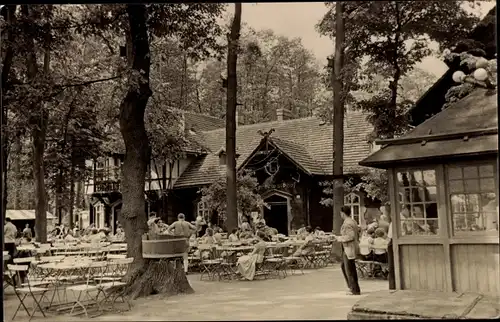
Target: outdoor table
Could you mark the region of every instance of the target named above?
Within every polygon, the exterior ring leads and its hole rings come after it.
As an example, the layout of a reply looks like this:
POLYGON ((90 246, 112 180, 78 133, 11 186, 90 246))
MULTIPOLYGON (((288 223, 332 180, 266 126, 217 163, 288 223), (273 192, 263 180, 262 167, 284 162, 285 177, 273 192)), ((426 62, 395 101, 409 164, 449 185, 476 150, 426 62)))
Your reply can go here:
POLYGON ((36 268, 43 272, 42 281, 46 279, 54 286, 54 290, 52 298, 48 304, 47 310, 53 307, 55 296, 57 293, 58 301, 57 306, 68 304, 65 294, 64 292, 63 300, 62 302, 59 292, 64 285, 64 281, 69 279, 80 278, 80 277, 84 278, 83 273, 84 270, 89 267, 90 262, 87 260, 68 260, 66 259, 60 262, 55 262, 34 264, 36 268))

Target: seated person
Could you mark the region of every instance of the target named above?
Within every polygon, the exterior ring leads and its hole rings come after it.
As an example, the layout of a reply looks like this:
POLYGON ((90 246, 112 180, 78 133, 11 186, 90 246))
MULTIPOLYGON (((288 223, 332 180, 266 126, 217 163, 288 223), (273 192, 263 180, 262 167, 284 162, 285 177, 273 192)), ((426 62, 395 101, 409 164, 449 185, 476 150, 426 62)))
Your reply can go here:
POLYGON ((229 242, 233 242, 231 243, 237 242, 239 241, 238 234, 238 229, 233 229, 231 233, 228 238, 229 242))
POLYGON ((116 230, 115 239, 115 240, 119 241, 123 241, 125 240, 125 236, 123 228, 122 229, 121 225, 119 225, 116 230))
POLYGON ((242 232, 251 232, 252 230, 252 229, 248 221, 247 217, 243 217, 242 219, 242 223, 240 228, 242 232))
POLYGON ((101 238, 101 235, 100 237, 98 229, 94 228, 91 230, 91 234, 86 238, 87 241, 92 243, 96 243, 100 242, 101 238))
POLYGON ((318 226, 319 227, 316 227, 314 232, 316 236, 316 237, 325 236, 325 232, 318 226))
POLYGON ((217 244, 221 244, 222 242, 223 237, 222 236, 221 232, 219 231, 214 230, 214 237, 216 241, 217 244))
POLYGON ((244 255, 238 258, 237 265, 238 271, 243 278, 249 280, 253 280, 255 275, 256 269, 256 265, 262 263, 264 259, 264 255, 266 248, 266 244, 264 240, 265 235, 262 231, 258 231, 256 235, 257 241, 252 251, 249 255, 244 255))
POLYGON ((20 244, 23 245, 30 244, 32 242, 32 238, 28 236, 25 234, 24 233, 20 240, 20 244))
POLYGON ((217 233, 223 233, 223 231, 221 227, 220 227, 216 224, 215 223, 212 227, 212 228, 214 232, 214 234, 217 233))
POLYGON ((307 235, 306 228, 304 224, 302 224, 300 228, 297 230, 296 235, 307 235))
POLYGON ((160 228, 159 226, 160 218, 156 217, 152 217, 152 218, 148 220, 147 224, 149 229, 148 233, 152 235, 156 235, 160 234, 160 228))
POLYGON ((389 241, 385 232, 383 228, 378 228, 375 232, 375 237, 372 242, 372 247, 374 255, 374 260, 378 262, 385 263, 387 263, 387 249, 389 241))
POLYGON ((254 238, 254 234, 250 231, 242 231, 239 236, 240 241, 242 241, 249 240, 254 238))
POLYGON ((278 230, 276 228, 268 227, 270 226, 265 226, 263 229, 263 230, 266 234, 267 236, 272 238, 272 237, 277 235, 278 234, 278 230))
POLYGON ((307 235, 305 238, 305 243, 301 245, 293 255, 293 257, 297 257, 309 255, 309 254, 314 253, 315 249, 314 241, 315 239, 314 231, 311 226, 307 226, 305 229, 307 235))
POLYGON ((75 241, 78 239, 73 236, 73 232, 71 231, 69 231, 67 235, 64 238, 65 241, 75 241))
POLYGON ((214 235, 214 232, 212 228, 207 228, 204 236, 201 238, 200 243, 202 244, 213 245, 215 246, 218 242, 214 235))
POLYGON ((367 230, 364 230, 360 238, 359 246, 360 254, 360 258, 363 260, 370 260, 371 250, 370 246, 372 245, 373 239, 370 235, 367 230))
POLYGON ((272 238, 268 233, 266 225, 261 222, 259 222, 256 227, 256 230, 257 232, 260 231, 264 234, 264 238, 263 236, 264 241, 268 242, 272 241, 272 238))
POLYGON ((378 228, 382 228, 387 234, 389 225, 389 223, 390 225, 388 217, 384 214, 382 214, 378 220, 377 222, 378 228))

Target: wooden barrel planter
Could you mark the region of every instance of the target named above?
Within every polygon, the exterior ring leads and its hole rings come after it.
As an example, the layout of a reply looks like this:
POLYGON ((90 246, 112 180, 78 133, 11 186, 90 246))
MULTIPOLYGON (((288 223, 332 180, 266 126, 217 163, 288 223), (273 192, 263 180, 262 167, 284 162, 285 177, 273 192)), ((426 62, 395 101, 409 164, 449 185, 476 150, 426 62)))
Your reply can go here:
POLYGON ((157 259, 182 257, 188 250, 188 246, 187 239, 182 237, 178 237, 169 235, 157 235, 151 236, 144 234, 142 242, 143 258, 157 259))

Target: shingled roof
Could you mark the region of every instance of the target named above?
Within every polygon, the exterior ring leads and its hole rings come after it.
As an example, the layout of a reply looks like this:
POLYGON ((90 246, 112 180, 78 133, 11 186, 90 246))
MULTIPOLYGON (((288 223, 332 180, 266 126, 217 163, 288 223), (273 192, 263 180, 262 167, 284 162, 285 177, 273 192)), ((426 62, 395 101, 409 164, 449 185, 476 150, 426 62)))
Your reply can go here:
MULTIPOLYGON (((257 131, 267 132, 271 129, 275 130, 270 137, 276 146, 312 175, 331 175, 333 164, 333 126, 324 123, 316 117, 305 118, 282 121, 278 121, 239 126, 237 129, 236 138, 237 153, 240 155, 237 161, 238 168, 246 160, 260 143, 263 137, 257 131)), ((211 183, 221 176, 225 175, 226 167, 219 164, 219 157, 215 154, 221 147, 225 146, 225 129, 203 132, 205 146, 209 152, 206 156, 201 156, 188 167, 177 181, 174 188, 182 188, 206 185, 211 183)), ((363 168, 357 163, 372 152, 367 139, 373 128, 366 119, 366 115, 356 111, 348 111, 346 115, 344 126, 345 130, 344 147, 344 169, 345 173, 363 172, 363 168)))
POLYGON ((199 114, 191 112, 183 112, 185 120, 185 128, 189 130, 192 129, 195 131, 209 131, 222 128, 225 128, 225 120, 215 117, 202 114, 199 114))
MULTIPOLYGON (((205 144, 202 132, 218 129, 225 128, 225 121, 219 118, 207 115, 200 114, 192 112, 184 111, 177 109, 171 109, 174 111, 181 113, 184 117, 185 138, 186 144, 183 148, 184 152, 193 153, 205 153, 205 144)), ((114 125, 114 139, 108 143, 110 152, 118 154, 125 154, 125 146, 119 130, 119 124, 117 121, 114 125)))
POLYGON ((398 138, 364 160, 359 164, 376 167, 386 168, 395 163, 420 161, 426 159, 451 157, 455 158, 459 156, 498 153, 498 113, 497 90, 478 88, 471 93, 451 106, 430 118, 400 138, 398 138))

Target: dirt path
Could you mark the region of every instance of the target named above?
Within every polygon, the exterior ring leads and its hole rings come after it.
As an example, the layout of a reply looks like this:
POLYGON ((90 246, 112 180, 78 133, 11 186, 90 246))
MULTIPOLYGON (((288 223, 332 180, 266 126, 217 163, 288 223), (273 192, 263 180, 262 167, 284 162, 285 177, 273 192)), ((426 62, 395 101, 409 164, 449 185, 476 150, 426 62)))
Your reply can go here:
MULTIPOLYGON (((315 270, 307 270, 303 276, 290 276, 284 279, 249 281, 215 282, 199 281, 199 275, 189 275, 189 279, 196 293, 189 295, 183 295, 167 298, 159 295, 141 299, 132 302, 133 307, 131 311, 118 314, 109 314, 92 319, 92 321, 110 321, 201 320, 205 321, 218 320, 271 320, 312 319, 345 319, 352 306, 360 297, 346 295, 346 287, 341 271, 338 266, 315 270)), ((361 280, 360 284, 363 295, 389 288, 387 281, 372 280, 361 280)), ((4 303, 5 321, 10 321, 15 309, 17 298, 13 295, 8 295, 4 303)), ((50 316, 45 321, 67 321, 68 315, 50 316)), ((22 321, 25 315, 21 315, 14 321, 22 321)), ((84 321, 84 318, 71 318, 77 321, 84 321)), ((31 321, 42 321, 42 318, 35 318, 31 321)))

